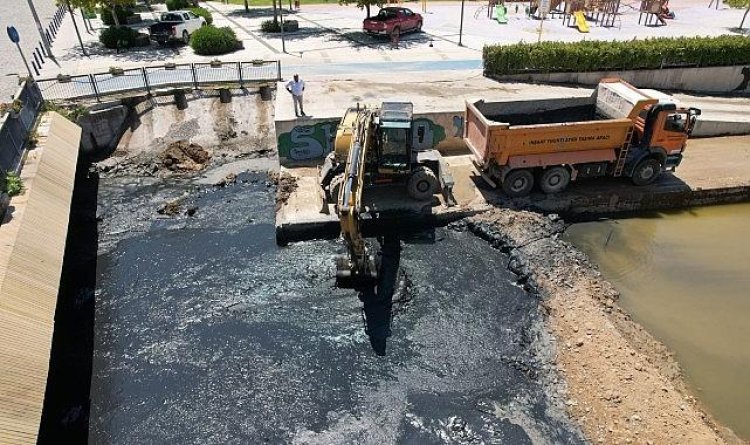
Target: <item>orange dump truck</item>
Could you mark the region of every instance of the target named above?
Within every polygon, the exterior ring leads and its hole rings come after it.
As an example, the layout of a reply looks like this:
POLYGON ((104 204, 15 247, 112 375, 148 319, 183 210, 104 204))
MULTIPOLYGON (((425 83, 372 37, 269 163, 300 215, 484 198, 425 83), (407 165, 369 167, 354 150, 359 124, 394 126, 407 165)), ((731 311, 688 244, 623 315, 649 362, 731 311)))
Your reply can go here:
POLYGON ((484 179, 493 186, 500 185, 507 195, 515 197, 528 195, 536 182, 544 193, 562 192, 571 180, 603 176, 628 177, 637 185, 651 184, 664 170, 676 168, 681 161, 688 137, 693 129, 701 110, 685 107, 672 97, 654 90, 638 89, 620 79, 603 79, 590 97, 502 102, 467 102, 464 131, 464 138, 484 179))

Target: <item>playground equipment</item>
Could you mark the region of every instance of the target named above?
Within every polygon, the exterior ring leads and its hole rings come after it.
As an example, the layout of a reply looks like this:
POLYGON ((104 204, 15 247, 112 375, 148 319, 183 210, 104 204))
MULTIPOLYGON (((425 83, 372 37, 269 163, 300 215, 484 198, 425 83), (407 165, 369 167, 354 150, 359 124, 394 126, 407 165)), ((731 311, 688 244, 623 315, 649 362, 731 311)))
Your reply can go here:
POLYGON ((508 22, 507 12, 507 8, 504 4, 500 4, 495 6, 494 15, 495 20, 500 24, 507 24, 508 22))
POLYGON ((639 18, 638 23, 641 24, 642 18, 644 26, 657 26, 659 22, 664 25, 667 23, 663 20, 668 17, 664 14, 669 12, 667 6, 669 0, 642 0, 639 9, 639 18))
POLYGON ((585 33, 589 33, 590 29, 585 17, 583 11, 576 11, 574 14, 575 22, 576 26, 580 32, 585 33))
POLYGON ((614 27, 618 17, 618 11, 620 7, 620 0, 568 0, 565 5, 563 19, 563 24, 570 27, 575 26, 581 32, 585 33, 590 31, 589 22, 593 22, 602 27, 614 27))

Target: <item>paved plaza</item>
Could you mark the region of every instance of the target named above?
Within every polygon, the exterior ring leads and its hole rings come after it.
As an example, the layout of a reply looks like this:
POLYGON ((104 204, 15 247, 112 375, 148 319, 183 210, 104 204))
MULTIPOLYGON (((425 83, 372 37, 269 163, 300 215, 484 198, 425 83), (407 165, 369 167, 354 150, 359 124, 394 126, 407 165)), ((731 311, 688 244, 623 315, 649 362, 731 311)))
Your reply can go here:
MULTIPOLYGON (((213 13, 215 26, 232 26, 245 48, 219 58, 228 61, 260 59, 281 60, 285 78, 298 71, 306 76, 333 76, 357 73, 380 73, 414 71, 443 71, 481 69, 481 50, 484 45, 498 43, 533 42, 538 40, 540 21, 525 16, 525 3, 509 3, 509 24, 502 25, 488 18, 486 4, 472 1, 466 2, 462 40, 463 46, 458 46, 461 2, 432 2, 427 5, 427 12, 421 12, 421 3, 407 2, 402 4, 424 15, 424 32, 404 35, 399 49, 392 49, 388 40, 366 35, 360 29, 365 12, 353 6, 341 6, 337 4, 303 5, 301 10, 293 14, 286 13, 284 18, 298 20, 300 31, 285 34, 284 46, 280 35, 269 35, 260 31, 261 22, 272 18, 272 9, 268 7, 252 8, 247 14, 241 6, 212 1, 201 4, 213 13)), ((564 26, 560 18, 545 20, 542 31, 542 40, 575 41, 586 39, 615 40, 670 36, 713 36, 732 33, 741 20, 743 11, 722 6, 718 9, 708 8, 708 0, 677 0, 670 4, 677 17, 666 26, 653 27, 639 24, 638 2, 623 2, 614 27, 606 28, 591 22, 590 32, 585 34, 572 27, 564 26)), ((75 36, 70 16, 66 18, 54 47, 57 63, 45 63, 41 77, 52 77, 58 74, 84 74, 107 71, 112 65, 126 68, 154 64, 207 61, 215 57, 197 56, 188 45, 163 47, 157 45, 120 52, 105 49, 98 42, 98 32, 85 32, 79 13, 77 18, 89 56, 84 56, 75 36)), ((9 42, 5 41, 0 47, 10 60, 3 70, 23 72, 9 42)), ((156 5, 157 13, 142 13, 143 22, 135 27, 145 28, 155 20, 162 5, 156 5)), ((54 11, 52 1, 36 1, 54 11)), ((22 33, 34 31, 29 19, 22 33)), ((103 26, 98 19, 91 22, 97 30, 103 26)), ((26 4, 14 13, 28 13, 26 4)))

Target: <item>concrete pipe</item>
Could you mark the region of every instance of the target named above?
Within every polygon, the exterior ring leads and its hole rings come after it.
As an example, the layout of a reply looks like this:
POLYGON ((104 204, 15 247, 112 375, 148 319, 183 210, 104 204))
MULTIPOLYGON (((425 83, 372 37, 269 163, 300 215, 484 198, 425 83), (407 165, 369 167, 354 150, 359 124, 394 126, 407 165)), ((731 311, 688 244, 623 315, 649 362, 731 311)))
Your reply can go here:
POLYGON ((183 110, 187 109, 188 105, 186 95, 184 90, 175 90, 174 93, 174 98, 176 106, 178 110, 183 110))
POLYGON ((225 88, 221 88, 223 89, 219 89, 219 92, 220 102, 226 104, 226 103, 230 103, 232 99, 232 96, 230 90, 225 88))
POLYGON ((272 100, 272 95, 271 88, 267 85, 261 85, 259 89, 260 95, 262 100, 264 101, 268 101, 272 100))

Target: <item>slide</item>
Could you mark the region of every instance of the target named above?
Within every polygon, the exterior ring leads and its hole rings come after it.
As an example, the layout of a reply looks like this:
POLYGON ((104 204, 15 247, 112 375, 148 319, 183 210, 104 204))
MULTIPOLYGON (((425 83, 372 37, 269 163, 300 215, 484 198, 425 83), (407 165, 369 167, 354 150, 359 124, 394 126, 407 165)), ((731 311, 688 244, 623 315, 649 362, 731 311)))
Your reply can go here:
POLYGON ((499 24, 506 24, 508 23, 507 12, 507 8, 503 5, 496 5, 495 8, 495 18, 499 24))
POLYGON ((589 26, 584 15, 584 11, 577 11, 574 13, 575 23, 579 31, 583 33, 588 33, 589 31, 589 26))

